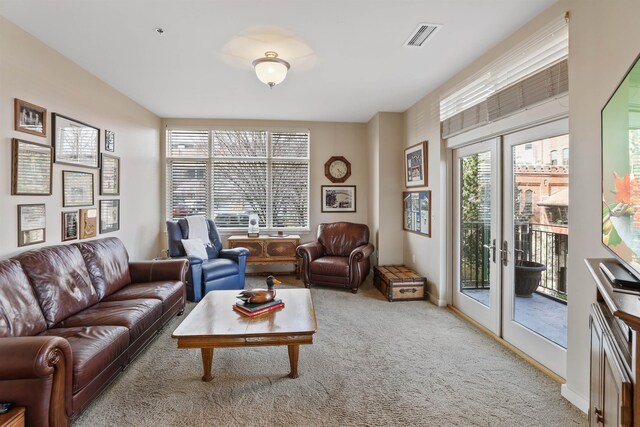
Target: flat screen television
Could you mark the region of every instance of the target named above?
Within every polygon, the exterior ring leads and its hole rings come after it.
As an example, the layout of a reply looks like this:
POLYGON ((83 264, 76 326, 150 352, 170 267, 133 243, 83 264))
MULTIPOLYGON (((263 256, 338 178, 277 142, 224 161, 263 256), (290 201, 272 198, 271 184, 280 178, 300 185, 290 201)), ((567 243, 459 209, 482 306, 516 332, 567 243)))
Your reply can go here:
MULTIPOLYGON (((624 277, 617 283, 632 286, 632 282, 640 280, 640 55, 629 70, 601 111, 602 170, 602 243, 617 259, 631 275, 626 284, 624 277)), ((603 268, 610 278, 616 274, 603 268)), ((625 272, 618 266, 620 274, 625 272)), ((615 264, 611 269, 616 269, 615 264)))

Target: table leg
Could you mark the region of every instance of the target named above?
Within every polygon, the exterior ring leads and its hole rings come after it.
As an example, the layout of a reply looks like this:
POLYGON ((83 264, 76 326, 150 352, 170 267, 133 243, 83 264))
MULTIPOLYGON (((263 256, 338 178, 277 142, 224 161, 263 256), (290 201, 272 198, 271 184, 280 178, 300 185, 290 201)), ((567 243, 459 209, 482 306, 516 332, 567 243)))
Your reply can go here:
POLYGON ((290 371, 289 377, 293 379, 298 378, 298 365, 299 349, 299 345, 288 345, 288 350, 290 365, 291 373, 290 371))
POLYGON ((211 373, 212 369, 213 353, 214 348, 202 348, 201 350, 203 366, 204 374, 201 381, 207 382, 212 381, 213 377, 211 373))

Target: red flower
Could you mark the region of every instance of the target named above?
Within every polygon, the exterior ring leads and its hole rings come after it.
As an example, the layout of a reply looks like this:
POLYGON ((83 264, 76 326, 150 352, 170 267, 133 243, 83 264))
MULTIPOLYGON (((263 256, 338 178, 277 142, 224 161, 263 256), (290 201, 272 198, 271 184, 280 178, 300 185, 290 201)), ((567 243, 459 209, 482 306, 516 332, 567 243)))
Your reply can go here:
POLYGON ((631 181, 629 173, 625 174, 623 179, 620 179, 619 175, 615 172, 614 173, 615 185, 616 189, 615 194, 615 200, 620 203, 629 204, 631 203, 631 181))

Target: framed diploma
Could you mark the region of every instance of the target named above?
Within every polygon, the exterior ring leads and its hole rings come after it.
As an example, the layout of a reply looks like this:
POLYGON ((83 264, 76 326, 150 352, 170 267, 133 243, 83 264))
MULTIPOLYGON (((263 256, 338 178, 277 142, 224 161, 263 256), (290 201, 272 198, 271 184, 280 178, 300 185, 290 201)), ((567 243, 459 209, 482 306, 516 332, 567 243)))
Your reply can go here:
POLYGON ((45 204, 26 204, 22 205, 18 205, 18 246, 25 246, 45 242, 46 238, 46 209, 45 204))

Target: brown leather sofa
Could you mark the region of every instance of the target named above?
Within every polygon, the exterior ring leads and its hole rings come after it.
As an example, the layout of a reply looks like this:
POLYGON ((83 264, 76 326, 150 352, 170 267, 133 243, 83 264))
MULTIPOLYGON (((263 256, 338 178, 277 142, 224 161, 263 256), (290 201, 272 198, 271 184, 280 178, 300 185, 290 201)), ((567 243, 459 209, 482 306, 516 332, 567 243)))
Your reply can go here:
POLYGON ((305 285, 308 289, 311 284, 319 284, 345 287, 351 289, 352 293, 357 293, 359 285, 364 281, 369 273, 370 267, 369 258, 375 248, 369 242, 369 229, 367 225, 347 222, 337 222, 335 223, 323 223, 318 226, 317 241, 298 246, 297 253, 302 259, 302 274, 305 285))
POLYGON ((31 426, 66 426, 131 362, 169 320, 184 311, 186 296, 184 283, 187 264, 186 260, 131 262, 124 246, 118 238, 106 238, 74 244, 53 246, 26 252, 8 260, 0 261, 0 401, 26 407, 26 425, 31 426))

